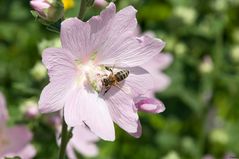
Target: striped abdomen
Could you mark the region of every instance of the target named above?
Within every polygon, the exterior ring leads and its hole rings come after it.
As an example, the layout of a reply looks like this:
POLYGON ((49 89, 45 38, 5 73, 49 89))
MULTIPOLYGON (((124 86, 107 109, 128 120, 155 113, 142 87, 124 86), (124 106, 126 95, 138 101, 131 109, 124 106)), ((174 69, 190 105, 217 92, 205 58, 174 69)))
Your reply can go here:
POLYGON ((115 79, 116 77, 117 82, 119 82, 127 78, 129 74, 129 71, 127 70, 122 70, 120 71, 115 74, 115 79))

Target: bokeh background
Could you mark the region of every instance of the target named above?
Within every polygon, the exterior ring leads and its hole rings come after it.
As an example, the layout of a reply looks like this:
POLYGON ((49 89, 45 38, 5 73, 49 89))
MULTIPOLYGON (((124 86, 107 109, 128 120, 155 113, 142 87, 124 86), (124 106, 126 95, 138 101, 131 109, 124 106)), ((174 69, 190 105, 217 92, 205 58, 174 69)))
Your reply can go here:
MULTIPOLYGON (((98 144, 100 152, 96 159, 200 159, 204 157, 213 157, 217 159, 239 157, 239 18, 239 0, 118 0, 116 2, 119 9, 131 4, 138 10, 137 17, 142 32, 151 31, 155 33, 156 37, 160 38, 167 43, 164 51, 173 55, 173 63, 164 71, 171 79, 171 85, 164 91, 156 93, 157 98, 164 102, 166 108, 165 112, 156 115, 140 113, 143 130, 142 138, 136 139, 117 127, 115 142, 108 142, 100 141, 98 144)), ((0 0, 0 89, 6 97, 10 116, 9 125, 21 123, 26 124, 34 134, 32 142, 37 150, 36 159, 56 159, 58 152, 54 128, 46 120, 46 115, 42 115, 30 120, 24 115, 24 105, 28 102, 37 102, 42 88, 49 82, 44 69, 41 64, 41 52, 44 48, 55 45, 59 45, 57 33, 50 32, 46 27, 38 23, 31 14, 28 0, 0 0)), ((74 5, 66 11, 66 16, 76 16, 79 8, 79 0, 75 0, 74 5)), ((101 8, 93 7, 87 11, 86 19, 99 13, 101 8)), ((86 158, 79 154, 79 158, 86 158)))

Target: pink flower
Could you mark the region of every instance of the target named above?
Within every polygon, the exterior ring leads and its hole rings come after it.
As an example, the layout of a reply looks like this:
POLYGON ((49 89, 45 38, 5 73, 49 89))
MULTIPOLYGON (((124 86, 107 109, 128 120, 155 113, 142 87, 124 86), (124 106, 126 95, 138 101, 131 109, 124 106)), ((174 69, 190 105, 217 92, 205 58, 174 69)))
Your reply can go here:
MULTIPOLYGON (((19 156, 22 158, 26 159, 30 159, 34 157, 36 153, 35 148, 30 144, 29 143, 32 138, 32 134, 26 127, 22 125, 18 125, 10 128, 6 126, 6 120, 2 120, 2 118, 1 117, 0 124, 0 159, 2 159, 5 157, 10 157, 19 156)), ((5 115, 7 112, 6 106, 1 104, 0 103, 0 108, 1 112, 0 113, 0 117, 5 116, 5 115)), ((1 98, 4 100, 3 96, 1 94, 1 98)))
POLYGON ((55 22, 61 18, 62 17, 63 17, 64 12, 64 8, 62 4, 56 0, 31 0, 30 3, 31 7, 35 10, 38 16, 47 21, 51 22, 55 22))
POLYGON ((108 3, 104 0, 95 0, 94 3, 96 6, 101 7, 105 7, 107 4, 108 3))
POLYGON ((37 117, 38 117, 39 113, 38 106, 36 102, 33 100, 29 99, 25 101, 24 102, 21 107, 21 108, 23 112, 25 117, 29 119, 33 119, 37 117))
POLYGON ((148 36, 136 37, 134 33, 137 27, 137 23, 135 15, 137 11, 131 6, 127 7, 117 13, 114 3, 110 3, 108 7, 98 16, 92 17, 88 22, 83 22, 76 18, 71 18, 61 23, 61 38, 62 48, 49 48, 44 51, 43 56, 43 63, 47 68, 50 79, 50 83, 43 89, 39 103, 39 108, 42 113, 52 112, 63 109, 66 122, 71 127, 86 125, 95 134, 105 140, 115 140, 115 135, 113 121, 129 133, 136 133, 138 128, 138 117, 134 102, 134 98, 144 94, 153 88, 153 81, 150 74, 140 66, 154 57, 161 51, 165 44, 160 40, 148 36), (107 92, 102 81, 112 73, 104 67, 111 67, 114 73, 125 69, 129 71, 129 76, 117 84, 119 86, 112 86, 107 92))
POLYGON ((49 9, 51 6, 51 5, 47 0, 31 0, 30 3, 31 7, 41 15, 41 16, 45 17, 47 16, 46 12, 48 8, 49 9))

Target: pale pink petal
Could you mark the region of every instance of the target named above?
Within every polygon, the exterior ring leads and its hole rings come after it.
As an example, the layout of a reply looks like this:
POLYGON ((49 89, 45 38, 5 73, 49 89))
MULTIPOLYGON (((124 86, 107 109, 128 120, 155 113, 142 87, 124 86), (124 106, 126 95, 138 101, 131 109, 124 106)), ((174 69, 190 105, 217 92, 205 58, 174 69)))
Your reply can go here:
POLYGON ((98 149, 95 143, 93 143, 99 140, 99 138, 95 135, 86 127, 75 127, 73 130, 73 137, 70 141, 72 145, 73 145, 76 150, 85 156, 89 157, 93 157, 97 155, 98 153, 98 149))
POLYGON ((155 71, 159 72, 159 71, 164 69, 168 67, 172 62, 173 58, 171 54, 167 53, 168 54, 164 53, 161 53, 157 55, 149 61, 143 64, 142 67, 148 71, 151 72, 151 71, 155 71))
POLYGON ((32 159, 36 154, 36 150, 34 146, 30 144, 28 144, 28 145, 24 147, 21 151, 17 152, 14 156, 13 154, 12 157, 17 156, 21 157, 23 159, 32 159))
POLYGON ((48 70, 48 73, 50 77, 50 81, 55 81, 65 83, 65 82, 69 82, 74 78, 76 74, 77 68, 74 62, 74 58, 72 54, 68 50, 60 48, 48 48, 46 49, 45 49, 42 56, 42 60, 44 64, 48 70))
POLYGON ((136 103, 135 104, 136 108, 140 111, 151 113, 160 113, 164 111, 165 109, 165 108, 164 104, 160 101, 156 99, 152 98, 143 97, 139 97, 135 99, 136 103))
MULTIPOLYGON (((104 28, 108 29, 105 35, 104 33, 105 38, 106 37, 105 41, 101 41, 102 45, 99 51, 101 55, 106 54, 107 54, 108 48, 109 47, 111 46, 112 42, 116 41, 117 40, 121 37, 128 38, 126 37, 131 37, 136 29, 137 25, 136 14, 137 11, 131 6, 125 8, 121 10, 115 14, 115 6, 113 3, 109 3, 111 4, 107 7, 109 11, 107 16, 110 18, 107 23, 104 24, 104 28)), ((104 17, 102 16, 102 18, 106 18, 104 17)))
POLYGON ((151 72, 153 73, 151 73, 154 79, 154 84, 155 82, 154 87, 155 85, 154 90, 155 91, 162 91, 166 89, 170 85, 171 81, 171 79, 165 74, 161 72, 155 73, 151 72))
POLYGON ((67 49, 73 53, 75 59, 79 59, 82 60, 81 62, 87 61, 93 51, 92 49, 90 39, 90 26, 88 23, 84 22, 83 22, 77 18, 69 18, 61 23, 61 36, 60 34, 61 40, 62 48, 67 49))
POLYGON ((5 149, 5 153, 3 154, 8 154, 20 152, 28 143, 32 138, 32 135, 30 131, 24 126, 14 126, 16 127, 8 128, 7 128, 6 132, 7 138, 9 143, 8 143, 6 148, 5 149))
POLYGON ((140 122, 138 119, 138 124, 137 131, 138 132, 132 133, 129 134, 135 137, 135 138, 139 138, 142 134, 142 127, 140 122))
POLYGON ((105 42, 108 38, 108 33, 112 26, 110 25, 114 16, 115 16, 116 10, 116 6, 112 3, 110 3, 106 8, 106 9, 101 12, 99 16, 94 16, 90 19, 89 19, 88 23, 90 24, 91 30, 91 43, 92 49, 96 52, 105 42))
POLYGON ((44 9, 48 9, 50 6, 50 4, 46 2, 43 1, 45 0, 31 0, 30 3, 31 7, 35 10, 40 14, 43 16, 46 16, 44 12, 46 10, 44 9))
POLYGON ((84 113, 84 107, 82 101, 82 100, 86 100, 84 101, 87 102, 87 99, 83 99, 86 98, 82 95, 85 95, 86 96, 83 89, 74 88, 69 92, 69 96, 66 99, 64 110, 64 114, 65 120, 68 125, 72 127, 82 125, 84 125, 83 121, 84 113))
POLYGON ((49 48, 49 49, 44 50, 43 57, 43 62, 46 67, 47 67, 49 76, 50 76, 50 82, 43 90, 40 97, 39 104, 39 108, 40 112, 46 113, 47 112, 53 112, 62 109, 66 97, 70 89, 74 83, 74 80, 77 72, 76 67, 73 62, 71 53, 68 51, 64 49, 53 48, 49 48))
MULTIPOLYGON (((98 149, 95 143, 95 142, 99 140, 99 138, 95 135, 85 126, 77 126, 76 128, 75 126, 72 132, 73 136, 72 137, 68 143, 66 150, 67 155, 69 159, 77 159, 77 157, 75 151, 76 151, 81 154, 88 157, 93 157, 97 155, 98 153, 98 149)), ((57 137, 60 133, 60 129, 57 129, 57 137)), ((60 140, 58 137, 57 140, 58 145, 60 145, 60 140)))
POLYGON ((66 152, 68 158, 71 159, 77 159, 76 153, 75 152, 74 147, 71 141, 72 140, 71 138, 67 145, 66 152))
POLYGON ((135 18, 136 10, 132 7, 130 6, 125 8, 121 10, 117 13, 115 13, 116 8, 114 3, 110 3, 107 8, 103 11, 101 12, 100 16, 97 16, 93 17, 88 21, 91 27, 91 38, 93 50, 97 53, 96 61, 101 61, 104 56, 107 56, 108 52, 113 45, 115 41, 125 39, 123 38, 128 38, 133 35, 134 30, 135 31, 137 25, 136 16, 135 18))
POLYGON ((103 99, 98 97, 98 94, 92 92, 88 89, 87 88, 84 88, 76 90, 74 95, 69 95, 64 108, 64 113, 66 122, 68 125, 73 127, 79 125, 77 126, 82 125, 82 121, 83 122, 89 127, 92 132, 101 138, 105 140, 113 141, 115 139, 115 135, 113 123, 106 104, 104 100, 103 99))
POLYGON ((89 130, 90 129, 85 126, 77 126, 79 127, 75 127, 73 130, 74 137, 79 140, 87 142, 95 142, 99 140, 99 138, 89 130))
POLYGON ((6 106, 6 102, 4 97, 2 93, 0 91, 0 122, 5 122, 8 118, 8 112, 6 106))
POLYGON ((162 70, 167 68, 171 64, 173 60, 173 56, 171 54, 167 53, 163 53, 159 54, 157 58, 154 58, 158 60, 159 65, 159 69, 162 70))
POLYGON ((126 88, 127 87, 131 88, 131 90, 133 94, 134 97, 137 96, 148 93, 148 91, 153 89, 155 86, 154 87, 154 82, 152 76, 144 69, 140 67, 135 67, 131 68, 125 68, 129 70, 129 76, 124 80, 124 84, 126 88))
POLYGON ((108 13, 109 14, 104 14, 99 17, 92 18, 89 22, 94 31, 92 32, 98 32, 97 37, 95 34, 94 39, 100 39, 102 40, 97 40, 98 44, 102 44, 94 51, 97 53, 96 60, 97 64, 102 64, 119 66, 119 65, 124 67, 131 66, 136 66, 140 64, 144 63, 161 51, 164 45, 164 43, 160 40, 156 40, 150 37, 146 36, 140 38, 134 37, 135 32, 137 29, 137 23, 135 15, 137 11, 131 6, 127 7, 115 14, 116 15, 112 18, 114 11, 115 6, 111 3, 104 13, 108 13), (102 25, 102 22, 106 22, 106 25, 102 25), (109 19, 105 20, 106 15, 109 19), (100 27, 94 27, 98 25, 100 27))
POLYGON ((91 143, 80 144, 79 142, 74 142, 74 146, 77 151, 78 151, 83 155, 87 157, 93 157, 97 156, 98 153, 98 149, 96 145, 91 143))
POLYGON ((69 91, 70 93, 69 89, 70 85, 65 83, 63 83, 59 81, 60 82, 52 82, 47 85, 42 91, 39 101, 39 111, 43 113, 45 113, 54 112, 59 110, 62 109, 65 103, 65 100, 68 95, 69 91))
POLYGON ((166 54, 162 53, 160 54, 159 54, 153 58, 148 62, 142 65, 142 67, 148 71, 153 77, 154 81, 154 85, 153 92, 158 91, 162 91, 164 90, 170 85, 171 81, 169 77, 160 71, 162 70, 169 66, 171 63, 173 58, 172 57, 170 54, 166 54))
POLYGON ((112 87, 104 96, 104 97, 108 104, 111 115, 115 123, 117 124, 123 129, 129 133, 134 133, 137 131, 138 123, 137 125, 138 117, 137 112, 134 108, 134 101, 133 101, 131 96, 125 91, 124 92, 124 87, 120 87, 123 89, 121 90, 116 87, 112 87))
POLYGON ((152 38, 148 36, 144 36, 140 38, 134 37, 128 37, 126 35, 118 37, 115 41, 111 41, 111 43, 107 43, 106 50, 104 50, 104 54, 96 54, 99 55, 98 59, 96 58, 97 59, 99 64, 122 67, 132 67, 141 65, 145 63, 155 56, 160 53, 163 48, 165 44, 164 42, 158 39, 152 38))

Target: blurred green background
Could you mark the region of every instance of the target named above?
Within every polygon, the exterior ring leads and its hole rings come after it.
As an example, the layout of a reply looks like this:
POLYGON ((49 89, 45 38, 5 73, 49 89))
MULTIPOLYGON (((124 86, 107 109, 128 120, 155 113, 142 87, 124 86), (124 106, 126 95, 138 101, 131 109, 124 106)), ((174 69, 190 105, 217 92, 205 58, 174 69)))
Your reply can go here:
MULTIPOLYGON (((142 31, 153 31, 156 35, 167 43, 164 51, 172 54, 174 58, 172 65, 164 71, 173 80, 167 90, 155 94, 159 99, 163 101, 166 107, 166 111, 158 115, 140 113, 143 130, 142 138, 136 139, 117 127, 115 142, 98 142, 100 153, 96 158, 101 159, 200 159, 207 155, 220 159, 229 153, 233 157, 239 157, 239 18, 239 0, 119 0, 115 3, 119 9, 131 4, 138 10, 137 17, 142 31)), ((48 78, 44 75, 44 70, 41 66, 41 49, 52 45, 56 45, 54 39, 60 36, 56 33, 50 32, 42 25, 37 22, 31 14, 28 0, 0 0, 0 90, 6 95, 9 111, 11 118, 9 124, 23 123, 27 124, 34 134, 33 143, 38 152, 35 159, 56 159, 58 149, 55 139, 55 130, 46 122, 44 114, 33 120, 29 120, 24 117, 21 108, 23 102, 30 99, 37 100, 42 89, 48 82, 48 78)), ((75 7, 66 11, 66 16, 76 16, 79 8, 79 0, 75 0, 75 7)), ((86 19, 99 13, 100 9, 94 7, 87 11, 86 19)))

